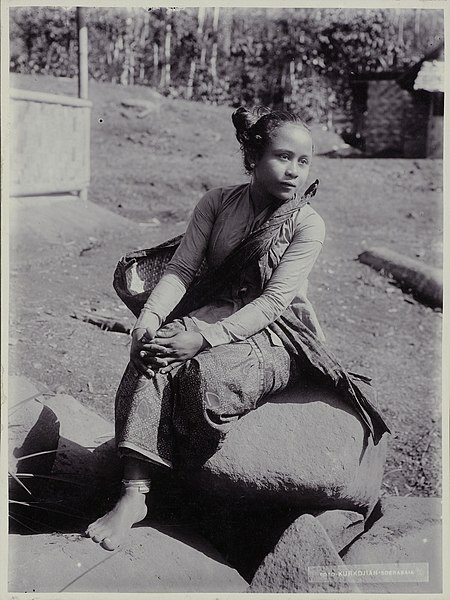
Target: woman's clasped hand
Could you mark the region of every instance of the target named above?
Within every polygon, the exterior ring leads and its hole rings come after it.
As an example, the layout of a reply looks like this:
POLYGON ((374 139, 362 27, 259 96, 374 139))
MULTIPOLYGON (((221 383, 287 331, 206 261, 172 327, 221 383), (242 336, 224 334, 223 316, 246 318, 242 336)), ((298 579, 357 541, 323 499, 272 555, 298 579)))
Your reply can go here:
POLYGON ((139 371, 148 377, 153 377, 156 371, 164 374, 169 372, 194 356, 209 346, 205 339, 200 333, 193 331, 174 332, 174 331, 161 329, 154 334, 150 329, 134 329, 132 337, 132 341, 130 355, 131 360, 139 371))

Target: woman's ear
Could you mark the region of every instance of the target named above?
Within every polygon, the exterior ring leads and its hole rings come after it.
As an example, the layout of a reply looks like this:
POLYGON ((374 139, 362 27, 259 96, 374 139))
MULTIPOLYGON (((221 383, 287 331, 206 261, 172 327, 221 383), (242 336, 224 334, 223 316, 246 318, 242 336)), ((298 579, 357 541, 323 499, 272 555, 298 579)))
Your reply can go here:
POLYGON ((250 154, 249 152, 248 159, 248 163, 251 169, 253 170, 256 166, 258 161, 257 160, 256 156, 252 153, 250 154))

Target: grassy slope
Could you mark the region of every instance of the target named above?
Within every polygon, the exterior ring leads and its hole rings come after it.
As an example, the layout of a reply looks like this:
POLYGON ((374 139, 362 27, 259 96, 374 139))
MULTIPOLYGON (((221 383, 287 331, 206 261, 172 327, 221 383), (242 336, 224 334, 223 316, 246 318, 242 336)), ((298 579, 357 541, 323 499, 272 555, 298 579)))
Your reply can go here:
MULTIPOLYGON (((389 453, 385 489, 390 493, 427 495, 439 492, 440 344, 441 314, 414 302, 386 280, 355 260, 360 251, 373 245, 382 245, 437 266, 442 264, 442 163, 434 160, 376 159, 333 159, 316 156, 311 176, 321 178, 321 188, 314 205, 327 222, 327 241, 311 276, 310 297, 316 307, 330 344, 350 369, 373 375, 381 406, 395 432, 389 453)), ((160 100, 150 89, 91 83, 90 90, 92 102, 92 178, 89 199, 138 222, 161 221, 156 237, 163 240, 175 223, 184 222, 203 191, 211 187, 244 181, 238 149, 230 123, 231 109, 181 101, 160 100), (134 98, 151 100, 161 106, 144 118, 137 118, 138 110, 122 107, 120 101, 134 98)), ((76 82, 43 77, 14 77, 12 85, 42 91, 76 94, 76 82)), ((337 137, 318 128, 313 131, 318 153, 326 152, 339 142, 337 137)), ((94 277, 95 264, 91 264, 89 273, 94 277)))

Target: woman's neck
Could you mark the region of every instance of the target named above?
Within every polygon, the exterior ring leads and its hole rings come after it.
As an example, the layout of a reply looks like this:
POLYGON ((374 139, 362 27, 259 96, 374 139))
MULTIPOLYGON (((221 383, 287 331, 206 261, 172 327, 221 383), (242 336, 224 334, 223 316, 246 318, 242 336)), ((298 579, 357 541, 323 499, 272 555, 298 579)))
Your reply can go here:
POLYGON ((277 201, 271 196, 252 178, 250 185, 250 194, 251 200, 254 206, 255 214, 258 214, 268 207, 270 206, 275 207, 277 201))

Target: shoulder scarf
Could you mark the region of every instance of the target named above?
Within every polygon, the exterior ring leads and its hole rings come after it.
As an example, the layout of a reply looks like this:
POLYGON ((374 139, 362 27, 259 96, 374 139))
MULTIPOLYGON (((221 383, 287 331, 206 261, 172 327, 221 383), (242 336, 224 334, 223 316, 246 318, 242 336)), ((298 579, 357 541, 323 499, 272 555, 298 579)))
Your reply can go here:
MULTIPOLYGON (((384 434, 390 431, 379 412, 357 385, 355 380, 370 382, 368 378, 346 371, 326 345, 304 324, 297 318, 290 305, 276 320, 268 326, 281 340, 287 350, 297 358, 305 369, 315 375, 323 376, 335 386, 360 417, 372 436, 376 445, 384 434)), ((295 197, 277 207, 266 221, 237 246, 219 266, 206 272, 193 282, 180 302, 168 317, 165 322, 185 316, 194 310, 212 301, 221 290, 237 281, 242 271, 251 263, 260 261, 261 275, 267 267, 267 258, 269 250, 276 240, 282 224, 304 206, 315 194, 319 183, 317 179, 300 199, 295 197)))

